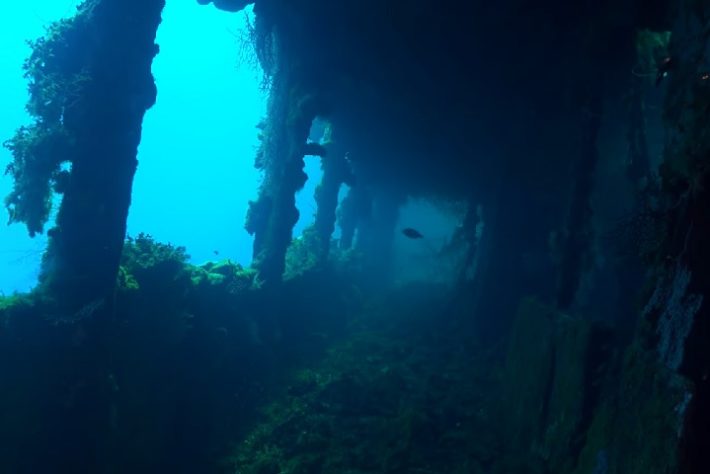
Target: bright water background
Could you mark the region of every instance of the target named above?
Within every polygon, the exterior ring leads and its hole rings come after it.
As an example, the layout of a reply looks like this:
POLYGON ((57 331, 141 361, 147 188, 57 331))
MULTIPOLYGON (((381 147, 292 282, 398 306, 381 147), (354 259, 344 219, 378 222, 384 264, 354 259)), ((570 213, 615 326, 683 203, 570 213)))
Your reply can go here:
MULTIPOLYGON (((156 105, 146 114, 128 228, 130 236, 145 231, 159 240, 186 246, 195 263, 226 257, 246 265, 250 262, 252 239, 243 228, 248 201, 256 196, 260 177, 252 165, 257 143, 255 126, 265 114, 265 93, 260 91, 261 73, 239 59, 242 53, 239 38, 246 24, 245 14, 231 14, 198 5, 195 0, 168 1, 157 39, 161 50, 152 67, 159 90, 156 105)), ((71 15, 79 0, 24 0, 20 2, 6 2, 0 22, 0 137, 2 141, 12 136, 16 128, 31 121, 23 108, 28 96, 20 65, 30 52, 25 40, 42 36, 44 25, 59 18, 71 15)), ((43 236, 30 240, 23 225, 5 226, 7 211, 2 206, 0 217, 0 290, 5 293, 28 290, 35 282, 45 241, 43 236)), ((320 177, 318 159, 307 159, 308 183, 296 200, 302 216, 295 230, 297 236, 311 220, 314 208, 313 191, 320 177)), ((0 179, 0 195, 7 196, 13 183, 3 175, 0 179)), ((3 171, 12 156, 3 147, 0 151, 0 166, 3 171)))

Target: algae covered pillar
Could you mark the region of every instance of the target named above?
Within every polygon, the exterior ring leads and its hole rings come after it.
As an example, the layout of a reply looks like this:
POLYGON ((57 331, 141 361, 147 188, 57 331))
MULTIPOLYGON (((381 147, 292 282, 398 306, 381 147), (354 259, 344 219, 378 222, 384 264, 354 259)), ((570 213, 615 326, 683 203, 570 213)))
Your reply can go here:
POLYGON ((280 281, 285 268, 285 256, 292 237, 292 229, 300 217, 295 202, 295 193, 305 185, 307 177, 303 169, 306 143, 311 124, 316 115, 316 110, 312 98, 300 96, 289 80, 290 76, 287 71, 280 71, 274 76, 269 101, 267 118, 262 137, 262 144, 257 157, 257 167, 263 170, 264 175, 257 200, 250 203, 250 207, 245 228, 254 236, 254 267, 258 270, 260 282, 266 284, 280 281))
POLYGON ((557 302, 559 309, 569 310, 573 304, 585 271, 585 259, 589 261, 592 248, 593 233, 592 228, 592 211, 590 200, 594 187, 594 174, 599 157, 597 142, 602 120, 602 100, 600 92, 596 91, 588 99, 587 107, 590 112, 581 120, 579 146, 575 175, 575 183, 568 215, 566 228, 567 238, 563 247, 562 261, 560 267, 557 292, 557 302))
POLYGON ((400 209, 407 197, 389 189, 384 189, 380 186, 372 186, 372 200, 369 215, 363 219, 358 226, 358 236, 356 244, 357 250, 361 252, 364 258, 363 264, 368 276, 368 283, 376 287, 384 288, 386 284, 390 282, 392 271, 394 241, 400 209))
POLYGON ((50 188, 63 195, 55 226, 48 232, 49 242, 43 261, 40 282, 43 291, 68 309, 103 300, 113 289, 123 244, 143 115, 156 100, 156 89, 151 72, 151 62, 159 50, 154 41, 165 0, 89 0, 79 5, 75 17, 50 25, 45 37, 33 43, 33 53, 24 66, 30 82, 30 102, 27 108, 35 118, 35 125, 21 129, 9 145, 15 157, 11 170, 16 188, 6 201, 14 220, 27 222, 30 233, 40 231, 48 216, 50 188))
POLYGON ((353 177, 347 154, 333 138, 331 127, 326 130, 325 145, 327 152, 322 158, 321 165, 323 173, 321 182, 316 190, 315 196, 317 207, 313 228, 317 239, 317 259, 321 263, 326 262, 330 249, 331 237, 335 229, 337 215, 338 199, 340 189, 343 184, 353 185, 353 177))
POLYGON ((266 120, 261 125, 261 145, 256 158, 255 167, 263 171, 263 180, 259 190, 258 198, 250 203, 246 224, 247 231, 254 236, 253 265, 258 272, 258 281, 262 284, 279 283, 284 272, 286 252, 291 241, 293 227, 300 216, 295 204, 295 193, 305 185, 307 177, 304 171, 304 156, 308 154, 323 154, 321 149, 307 142, 313 120, 322 112, 323 102, 316 91, 312 74, 306 66, 294 60, 293 49, 299 34, 290 27, 289 19, 277 8, 260 7, 258 3, 255 8, 256 19, 255 28, 256 43, 260 61, 270 81, 266 120))
POLYGON ((341 230, 341 235, 339 245, 342 250, 350 250, 353 246, 357 232, 364 220, 370 216, 372 204, 371 199, 366 189, 361 183, 356 183, 347 193, 337 212, 337 220, 341 230))

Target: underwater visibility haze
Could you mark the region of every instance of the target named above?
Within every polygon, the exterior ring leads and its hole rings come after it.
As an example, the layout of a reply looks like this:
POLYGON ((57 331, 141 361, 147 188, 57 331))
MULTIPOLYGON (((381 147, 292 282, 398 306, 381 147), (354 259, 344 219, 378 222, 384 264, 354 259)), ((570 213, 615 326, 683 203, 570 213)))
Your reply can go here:
POLYGON ((710 2, 694 0, 605 0, 594 2, 487 0, 29 0, 5 4, 0 23, 1 218, 0 243, 0 473, 347 474, 707 474, 710 470, 710 135, 710 2))

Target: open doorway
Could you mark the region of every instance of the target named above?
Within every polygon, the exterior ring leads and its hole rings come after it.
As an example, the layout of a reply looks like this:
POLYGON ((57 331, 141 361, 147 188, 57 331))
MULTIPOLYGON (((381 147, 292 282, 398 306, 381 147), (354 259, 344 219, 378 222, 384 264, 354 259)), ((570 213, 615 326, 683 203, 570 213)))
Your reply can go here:
POLYGON ((128 234, 149 233, 157 240, 185 246, 194 263, 227 258, 247 266, 252 258, 252 237, 243 229, 248 202, 256 195, 260 177, 252 165, 258 144, 256 125, 265 114, 266 94, 261 86, 261 72, 255 62, 239 61, 243 48, 250 46, 240 42, 240 32, 247 28, 249 10, 244 14, 232 14, 201 6, 196 2, 168 2, 163 13, 163 21, 158 31, 157 41, 161 53, 154 59, 153 69, 158 91, 157 103, 145 115, 128 225, 128 234))

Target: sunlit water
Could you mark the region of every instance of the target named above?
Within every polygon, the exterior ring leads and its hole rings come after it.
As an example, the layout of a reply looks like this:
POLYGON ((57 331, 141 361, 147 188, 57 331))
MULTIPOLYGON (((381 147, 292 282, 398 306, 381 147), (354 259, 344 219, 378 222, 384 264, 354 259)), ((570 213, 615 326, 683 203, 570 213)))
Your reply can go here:
MULTIPOLYGON (((158 89, 157 103, 145 116, 128 226, 129 234, 147 232, 159 240, 186 246, 195 263, 217 258, 228 258, 246 265, 251 261, 252 239, 243 228, 248 202, 256 197, 260 177, 252 162, 258 142, 255 126, 265 114, 266 94, 260 89, 261 73, 253 65, 240 60, 243 55, 240 33, 246 25, 246 13, 230 14, 189 1, 167 2, 158 34, 160 52, 152 66, 158 89)), ((25 40, 41 36, 45 24, 71 14, 79 1, 25 0, 21 2, 8 2, 0 19, 0 93, 3 110, 0 116, 0 137, 3 141, 13 135, 15 129, 31 120, 23 108, 28 96, 20 65, 30 52, 25 40)), ((45 239, 43 235, 31 240, 22 225, 4 226, 9 216, 4 206, 0 211, 3 226, 0 232, 0 292, 25 291, 35 283, 45 239)), ((296 200, 303 217, 294 230, 297 236, 311 221, 315 207, 313 193, 321 174, 317 159, 308 159, 306 171, 310 179, 296 200)), ((8 195, 12 181, 4 175, 0 180, 0 196, 8 195)), ((12 158, 4 147, 0 152, 0 165, 3 169, 12 158)))

